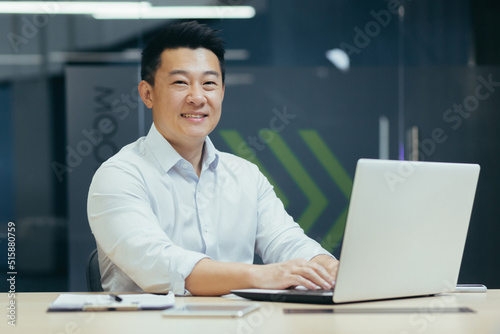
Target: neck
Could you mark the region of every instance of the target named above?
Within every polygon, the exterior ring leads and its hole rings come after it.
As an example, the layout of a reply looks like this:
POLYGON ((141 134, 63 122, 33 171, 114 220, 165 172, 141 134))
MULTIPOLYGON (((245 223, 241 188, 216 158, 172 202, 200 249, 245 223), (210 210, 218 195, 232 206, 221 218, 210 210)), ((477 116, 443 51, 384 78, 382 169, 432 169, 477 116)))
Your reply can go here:
POLYGON ((204 151, 206 137, 202 139, 183 140, 179 138, 168 138, 155 123, 155 126, 158 131, 170 144, 186 161, 190 162, 198 176, 200 176, 203 159, 202 159, 204 151))
POLYGON ((171 143, 172 147, 186 160, 191 163, 191 164, 199 178, 201 172, 205 143, 203 140, 203 143, 192 146, 190 145, 182 145, 171 143))

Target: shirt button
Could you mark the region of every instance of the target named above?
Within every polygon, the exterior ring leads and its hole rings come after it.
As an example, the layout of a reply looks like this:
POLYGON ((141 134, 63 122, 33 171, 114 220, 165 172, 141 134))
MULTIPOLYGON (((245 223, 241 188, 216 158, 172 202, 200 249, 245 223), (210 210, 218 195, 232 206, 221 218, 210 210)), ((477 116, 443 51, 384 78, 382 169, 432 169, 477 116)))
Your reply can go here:
POLYGON ((188 169, 188 164, 184 163, 182 166, 183 169, 188 169))
POLYGON ((203 229, 204 232, 208 232, 208 230, 207 226, 204 226, 203 229))

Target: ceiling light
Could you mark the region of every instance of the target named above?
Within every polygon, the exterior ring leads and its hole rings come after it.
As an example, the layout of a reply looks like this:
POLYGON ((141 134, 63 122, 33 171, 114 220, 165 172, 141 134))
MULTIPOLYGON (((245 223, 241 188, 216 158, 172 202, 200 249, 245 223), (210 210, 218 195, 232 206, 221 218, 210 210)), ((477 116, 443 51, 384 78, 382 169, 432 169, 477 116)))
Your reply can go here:
POLYGON ((99 19, 247 19, 255 16, 255 9, 250 6, 154 6, 152 7, 145 7, 133 12, 113 11, 115 12, 100 12, 93 15, 94 18, 99 19))
POLYGON ((145 1, 137 2, 116 2, 104 1, 100 2, 90 1, 2 1, 0 8, 0 14, 46 14, 50 15, 63 14, 87 14, 112 13, 118 11, 125 13, 135 13, 151 7, 150 3, 145 1))
POLYGON ((325 55, 328 60, 341 71, 346 72, 349 70, 350 66, 350 59, 346 52, 341 49, 336 48, 331 50, 327 50, 325 55))
POLYGON ((64 14, 76 14, 91 15, 97 19, 212 19, 251 18, 255 16, 255 9, 251 6, 153 6, 147 1, 126 2, 122 1, 52 1, 2 1, 0 5, 0 14, 45 14, 49 15, 64 14))

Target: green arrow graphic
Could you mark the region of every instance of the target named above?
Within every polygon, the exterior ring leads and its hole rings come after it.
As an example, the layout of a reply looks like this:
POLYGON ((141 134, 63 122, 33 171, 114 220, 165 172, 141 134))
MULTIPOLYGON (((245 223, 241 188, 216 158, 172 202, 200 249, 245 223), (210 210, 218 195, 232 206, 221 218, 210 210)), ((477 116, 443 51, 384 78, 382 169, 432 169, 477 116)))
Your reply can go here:
POLYGON ((308 146, 332 179, 339 187, 341 191, 348 200, 350 197, 352 186, 352 180, 339 161, 327 146, 315 130, 300 130, 299 133, 308 146))
POLYGON ((332 251, 340 245, 345 228, 345 222, 346 224, 348 206, 346 206, 342 213, 341 213, 337 219, 333 224, 321 242, 321 246, 328 251, 332 251))
POLYGON ((237 131, 233 130, 220 130, 219 133, 224 140, 235 154, 257 165, 261 172, 266 176, 269 181, 274 187, 276 194, 281 200, 285 208, 288 206, 289 202, 288 198, 281 190, 274 179, 270 175, 256 156, 253 149, 251 149, 237 131))
MULTIPOLYGON (((309 205, 297 221, 305 231, 309 230, 327 206, 328 201, 322 192, 291 150, 277 132, 264 128, 260 133, 261 138, 265 138, 269 147, 308 199, 309 205)), ((318 134, 316 130, 300 130, 299 134, 314 155, 348 201, 350 197, 352 186, 352 180, 339 161, 318 134)), ((235 154, 256 164, 274 187, 277 195, 282 201, 285 207, 289 205, 289 200, 256 156, 255 151, 249 147, 237 130, 220 130, 219 133, 224 140, 235 154)), ((340 243, 345 227, 347 212, 347 206, 335 221, 320 244, 326 249, 333 250, 340 243)))
POLYGON ((329 202, 302 165, 277 132, 266 129, 259 131, 261 138, 268 138, 267 142, 269 147, 275 155, 309 200, 309 205, 298 220, 298 222, 305 231, 307 231, 319 217, 326 207, 329 202))
MULTIPOLYGON (((336 183, 348 201, 349 200, 352 188, 352 180, 339 161, 327 146, 315 130, 301 130, 299 133, 310 149, 315 156, 320 162, 334 182, 336 183)), ((339 244, 342 238, 345 226, 347 215, 347 206, 331 227, 327 233, 321 244, 326 249, 331 251, 339 244)))

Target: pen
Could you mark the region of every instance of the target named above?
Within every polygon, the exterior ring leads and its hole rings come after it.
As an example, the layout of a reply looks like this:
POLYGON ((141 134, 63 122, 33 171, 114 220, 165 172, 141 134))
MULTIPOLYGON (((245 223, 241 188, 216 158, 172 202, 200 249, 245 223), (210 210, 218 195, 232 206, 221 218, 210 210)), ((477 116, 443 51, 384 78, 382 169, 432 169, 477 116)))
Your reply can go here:
POLYGON ((122 302, 123 299, 117 295, 113 294, 109 294, 109 296, 117 302, 122 302))

